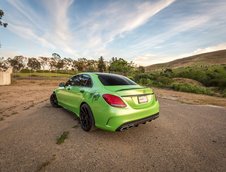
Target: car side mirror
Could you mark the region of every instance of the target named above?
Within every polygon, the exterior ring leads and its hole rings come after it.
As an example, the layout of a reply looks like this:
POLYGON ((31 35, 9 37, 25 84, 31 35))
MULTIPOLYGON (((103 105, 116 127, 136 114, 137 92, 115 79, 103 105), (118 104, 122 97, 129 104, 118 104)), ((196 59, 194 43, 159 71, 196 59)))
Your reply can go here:
POLYGON ((59 84, 59 87, 65 87, 65 82, 64 84, 63 82, 59 84))

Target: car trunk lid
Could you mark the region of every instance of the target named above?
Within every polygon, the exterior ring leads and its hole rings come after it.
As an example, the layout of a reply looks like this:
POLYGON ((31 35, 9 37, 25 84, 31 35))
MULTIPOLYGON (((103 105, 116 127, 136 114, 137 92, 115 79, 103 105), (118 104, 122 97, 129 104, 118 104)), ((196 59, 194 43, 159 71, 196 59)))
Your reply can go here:
POLYGON ((151 104, 153 103, 154 97, 152 89, 145 87, 144 87, 137 85, 128 85, 124 86, 107 86, 105 87, 106 89, 115 93, 119 96, 128 104, 133 108, 136 109, 138 109, 150 107, 151 104))

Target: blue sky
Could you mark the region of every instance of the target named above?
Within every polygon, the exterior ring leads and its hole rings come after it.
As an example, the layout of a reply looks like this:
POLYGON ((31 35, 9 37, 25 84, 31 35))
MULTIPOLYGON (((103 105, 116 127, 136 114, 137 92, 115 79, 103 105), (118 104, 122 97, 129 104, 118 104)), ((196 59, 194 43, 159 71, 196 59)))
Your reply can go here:
POLYGON ((63 57, 69 57, 75 59, 82 57, 90 59, 96 59, 102 55, 107 60, 114 56, 121 57, 141 65, 146 65, 164 62, 183 57, 201 53, 223 49, 226 49, 226 0, 146 0, 142 1, 136 0, 39 0, 0 0, 0 7, 5 13, 4 20, 9 24, 7 28, 0 27, 0 39, 2 47, 0 49, 0 56, 11 57, 18 55, 22 55, 31 57, 46 56, 50 56, 54 52, 58 53, 63 57))

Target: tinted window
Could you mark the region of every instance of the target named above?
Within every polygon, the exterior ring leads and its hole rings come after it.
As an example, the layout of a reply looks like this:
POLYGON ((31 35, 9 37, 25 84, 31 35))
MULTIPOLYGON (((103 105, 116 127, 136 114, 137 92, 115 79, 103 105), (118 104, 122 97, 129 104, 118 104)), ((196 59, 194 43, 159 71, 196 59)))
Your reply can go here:
POLYGON ((70 86, 68 85, 73 86, 80 86, 80 75, 75 75, 77 76, 74 76, 67 81, 66 86, 70 86))
POLYGON ((123 76, 118 75, 106 74, 98 74, 98 77, 102 84, 106 86, 110 86, 123 85, 136 85, 136 83, 129 79, 123 76))
POLYGON ((83 75, 78 75, 74 76, 67 81, 66 86, 81 86, 88 87, 92 87, 92 82, 90 76, 85 74, 81 74, 83 75))
POLYGON ((81 86, 88 87, 92 87, 92 83, 91 79, 89 75, 83 74, 80 78, 80 82, 81 86))

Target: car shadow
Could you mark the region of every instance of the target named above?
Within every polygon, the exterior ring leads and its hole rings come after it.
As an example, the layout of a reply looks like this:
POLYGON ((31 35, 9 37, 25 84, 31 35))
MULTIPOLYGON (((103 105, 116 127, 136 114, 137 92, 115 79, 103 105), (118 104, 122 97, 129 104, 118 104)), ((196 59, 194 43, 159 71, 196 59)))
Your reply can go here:
MULTIPOLYGON (((144 134, 146 130, 146 132, 150 132, 151 127, 150 129, 149 125, 151 125, 151 121, 146 124, 141 124, 137 127, 134 127, 124 131, 119 131, 113 132, 104 130, 97 128, 89 132, 86 132, 81 129, 80 125, 80 121, 76 114, 70 111, 60 107, 56 109, 60 111, 59 114, 61 114, 65 115, 72 120, 73 120, 77 121, 74 126, 70 126, 73 128, 77 130, 78 130, 79 134, 84 135, 89 135, 90 137, 94 137, 97 139, 107 139, 111 138, 112 139, 116 139, 123 138, 124 136, 128 138, 128 137, 132 139, 134 138, 134 135, 140 136, 144 134)), ((46 107, 51 108, 53 108, 49 102, 47 105, 46 103, 46 107)))

